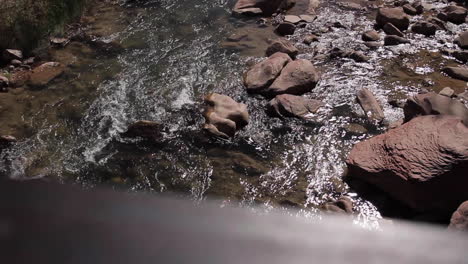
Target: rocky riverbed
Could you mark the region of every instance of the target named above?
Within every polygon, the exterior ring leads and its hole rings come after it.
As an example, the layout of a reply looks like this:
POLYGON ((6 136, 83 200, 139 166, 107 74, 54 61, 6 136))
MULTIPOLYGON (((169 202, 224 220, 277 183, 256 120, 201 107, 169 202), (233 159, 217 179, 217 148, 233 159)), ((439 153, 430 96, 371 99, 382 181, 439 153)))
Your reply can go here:
MULTIPOLYGON (((34 58, 21 56, 15 49, 3 51, 2 90, 0 95, 1 175, 18 180, 37 179, 78 183, 86 187, 109 185, 115 188, 134 191, 171 192, 201 200, 210 197, 220 199, 223 204, 260 205, 267 210, 274 207, 299 208, 301 213, 314 217, 325 211, 349 214, 366 226, 377 226, 382 216, 437 222, 447 225, 451 215, 466 198, 468 150, 466 71, 466 10, 462 3, 437 1, 248 1, 148 1, 121 1, 117 4, 101 3, 64 35, 51 37, 49 47, 38 52, 34 58)), ((463 227, 463 205, 455 217, 453 226, 463 227)))

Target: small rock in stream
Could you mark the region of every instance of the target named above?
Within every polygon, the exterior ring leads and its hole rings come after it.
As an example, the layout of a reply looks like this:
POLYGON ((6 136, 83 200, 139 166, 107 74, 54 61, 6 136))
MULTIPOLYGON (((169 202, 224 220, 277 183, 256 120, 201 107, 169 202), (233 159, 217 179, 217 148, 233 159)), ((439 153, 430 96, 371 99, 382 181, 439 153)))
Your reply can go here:
POLYGON ((451 218, 450 223, 448 228, 451 230, 458 231, 468 231, 468 201, 463 202, 453 214, 451 218))
POLYGON ((380 8, 377 14, 376 21, 378 26, 382 28, 385 24, 390 23, 397 27, 399 30, 403 31, 407 29, 408 29, 410 20, 408 16, 404 13, 403 8, 399 7, 395 7, 397 8, 380 8))
POLYGON ((313 34, 309 34, 311 35, 308 35, 304 38, 303 43, 309 45, 314 42, 318 42, 319 40, 317 36, 313 34))
POLYGON ((464 49, 468 49, 468 31, 463 31, 465 32, 460 33, 458 37, 456 38, 454 42, 461 48, 464 49))
POLYGON ((286 53, 287 54, 293 59, 297 56, 299 52, 297 48, 295 47, 293 43, 288 40, 284 38, 279 38, 275 40, 274 40, 268 48, 267 47, 266 54, 268 56, 270 56, 278 52, 286 53))
POLYGON ((392 46, 402 44, 407 44, 411 42, 408 39, 394 35, 386 35, 384 39, 384 45, 388 46, 392 46))
POLYGON ((228 96, 215 93, 213 93, 206 96, 204 100, 205 104, 205 107, 203 115, 205 119, 205 123, 203 127, 204 130, 213 135, 224 138, 234 137, 235 133, 247 125, 249 121, 249 116, 246 104, 238 103, 228 96))
POLYGON ((10 147, 10 146, 16 142, 17 142, 17 139, 15 137, 8 135, 3 135, 1 136, 0 137, 0 152, 3 149, 10 147))
POLYGON ((385 118, 384 113, 380 104, 376 99, 373 93, 371 92, 367 89, 363 88, 357 94, 357 98, 358 102, 364 111, 367 117, 371 120, 376 120, 380 122, 381 121, 385 118))
POLYGON ((422 21, 424 22, 417 22, 411 26, 411 31, 415 33, 425 35, 427 38, 427 36, 431 36, 436 34, 437 27, 433 24, 428 22, 422 21))
POLYGON ((163 125, 157 122, 145 120, 141 120, 132 124, 128 127, 127 131, 121 134, 122 137, 129 138, 142 138, 149 141, 156 142, 160 141, 163 137, 162 131, 163 129, 163 125))
POLYGON ((292 59, 285 53, 277 52, 272 55, 267 59, 253 66, 249 71, 245 73, 244 78, 244 84, 246 88, 248 93, 262 93, 264 89, 271 85, 275 79, 279 76, 282 70, 292 59))
POLYGON ((380 35, 377 31, 373 30, 371 30, 364 32, 362 35, 362 40, 365 41, 379 41, 380 39, 380 35))
POLYGON ((400 37, 404 37, 404 34, 396 27, 391 23, 386 23, 383 27, 383 31, 388 35, 395 35, 400 37))
POLYGON ((446 67, 442 69, 442 72, 446 73, 449 76, 455 79, 463 80, 464 81, 468 81, 468 68, 462 67, 446 67))
POLYGON ((304 119, 308 119, 311 115, 315 113, 324 105, 323 102, 313 99, 309 99, 304 97, 292 95, 284 94, 282 95, 278 95, 273 99, 269 103, 267 109, 267 113, 272 116, 285 117, 295 117, 304 119))
POLYGON ((284 23, 285 22, 293 24, 296 24, 302 21, 302 20, 299 16, 293 15, 286 15, 284 19, 284 23))
POLYGON ((402 6, 403 9, 406 14, 413 16, 418 14, 417 10, 411 5, 410 4, 406 4, 402 6))
POLYGON ((283 36, 289 35, 293 35, 295 31, 296 27, 295 25, 291 23, 283 22, 278 25, 275 31, 280 35, 283 36))
POLYGON ((467 10, 464 8, 459 6, 451 5, 450 5, 443 10, 443 12, 438 14, 437 17, 442 20, 451 22, 455 24, 460 24, 465 23, 467 15, 467 10))
POLYGON ((28 84, 32 87, 43 87, 45 86, 54 79, 58 77, 64 72, 65 68, 63 65, 57 62, 46 62, 35 68, 33 70, 31 73, 28 84))
POLYGON ((7 89, 9 85, 9 79, 7 77, 0 75, 0 91, 2 91, 7 90, 7 89))

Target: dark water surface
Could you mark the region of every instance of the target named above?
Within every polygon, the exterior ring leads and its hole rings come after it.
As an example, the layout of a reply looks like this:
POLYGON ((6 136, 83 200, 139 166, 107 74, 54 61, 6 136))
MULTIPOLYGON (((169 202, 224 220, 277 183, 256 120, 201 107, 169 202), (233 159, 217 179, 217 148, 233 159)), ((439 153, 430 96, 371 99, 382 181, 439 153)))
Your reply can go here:
MULTIPOLYGON (((269 118, 264 111, 267 101, 263 97, 247 95, 242 84, 242 75, 252 63, 261 60, 268 38, 274 37, 271 26, 260 29, 254 20, 248 21, 232 18, 229 13, 234 1, 218 0, 160 0, 134 6, 124 6, 125 12, 103 11, 104 21, 119 21, 113 32, 101 39, 120 42, 126 49, 116 57, 96 53, 80 43, 72 43, 64 50, 52 52, 52 58, 70 63, 65 76, 45 90, 24 92, 17 96, 26 102, 10 120, 21 120, 22 126, 17 133, 22 139, 19 145, 2 154, 8 158, 2 165, 2 173, 13 178, 48 176, 66 182, 77 182, 87 187, 104 184, 132 191, 174 192, 188 195, 197 201, 212 196, 229 203, 245 205, 260 204, 265 208, 294 206, 302 209, 305 214, 314 215, 323 203, 345 195, 354 199, 358 221, 372 225, 381 216, 371 203, 360 198, 342 181, 346 156, 355 143, 385 130, 384 126, 368 123, 354 100, 356 92, 364 87, 373 91, 383 105, 388 123, 402 118, 402 111, 388 106, 387 99, 403 98, 424 88, 437 91, 448 85, 462 93, 466 83, 452 80, 438 73, 442 66, 456 63, 434 52, 441 47, 451 47, 452 37, 466 26, 450 25, 452 32, 438 32, 436 37, 411 36, 413 44, 367 51, 359 36, 364 30, 372 28, 371 9, 367 12, 343 10, 334 1, 322 4, 317 21, 298 31, 292 38, 303 52, 299 57, 311 59, 322 73, 322 81, 308 97, 323 100, 327 106, 309 121, 269 118), (201 104, 203 96, 210 92, 222 93, 247 104, 251 117, 250 124, 230 141, 210 139, 201 132, 201 104), (158 121, 169 127, 162 144, 152 145, 121 138, 119 134, 138 119, 158 121), (359 63, 346 59, 331 61, 319 54, 333 47, 351 48, 364 51, 371 59, 369 63, 359 63), (300 44, 303 34, 311 31, 321 33, 320 41, 310 47, 300 44), (228 36, 250 33, 251 39, 238 44, 226 41, 228 36), (423 85, 427 77, 435 81, 429 89, 423 85), (338 20, 345 28, 329 27, 338 20)), ((102 21, 101 27, 111 27, 102 21)))

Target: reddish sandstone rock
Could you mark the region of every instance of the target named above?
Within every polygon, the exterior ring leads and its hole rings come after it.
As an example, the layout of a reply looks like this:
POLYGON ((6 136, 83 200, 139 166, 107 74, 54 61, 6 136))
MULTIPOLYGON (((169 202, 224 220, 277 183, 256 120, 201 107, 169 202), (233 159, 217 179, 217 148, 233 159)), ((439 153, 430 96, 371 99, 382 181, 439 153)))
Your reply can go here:
POLYGON ((463 202, 453 214, 450 221, 449 229, 459 231, 468 231, 468 201, 463 202))
POLYGON ((366 115, 370 120, 374 120, 381 121, 385 118, 384 113, 379 103, 376 99, 372 92, 371 92, 365 88, 360 90, 357 94, 357 98, 358 102, 364 111, 366 115))
POLYGON ((253 66, 244 76, 244 84, 246 88, 249 93, 260 93, 266 88, 273 83, 273 82, 279 75, 284 67, 288 62, 292 61, 290 57, 286 53, 277 52, 269 57, 269 58, 253 66))
POLYGON ((305 119, 309 118, 311 114, 316 113, 324 104, 320 101, 306 98, 299 96, 283 94, 277 96, 269 102, 267 110, 268 114, 273 116, 286 117, 295 117, 305 119))
POLYGON ((410 20, 408 16, 404 13, 403 9, 399 7, 395 8, 380 8, 377 14, 376 20, 378 25, 378 26, 383 27, 385 24, 390 23, 392 24, 400 30, 403 31, 407 29, 408 29, 410 20))
POLYGON ((57 62, 48 62, 42 64, 34 69, 33 70, 30 76, 28 84, 33 87, 42 87, 46 86, 49 82, 58 77, 64 72, 65 68, 63 65, 57 62))
POLYGON ((284 38, 279 38, 275 40, 274 40, 268 48, 267 47, 266 54, 268 56, 270 56, 276 53, 276 52, 280 52, 288 54, 290 57, 294 59, 297 55, 299 51, 298 50, 294 45, 293 43, 288 40, 284 38))
POLYGON ((417 117, 397 128, 390 130, 386 133, 356 144, 349 155, 346 162, 348 166, 348 177, 360 179, 373 185, 387 193, 395 199, 418 211, 443 212, 453 212, 462 201, 468 200, 467 188, 468 184, 468 129, 458 117, 443 115, 436 116, 435 115, 417 117))
POLYGON ((299 59, 291 62, 286 65, 279 76, 272 84, 269 88, 265 90, 265 94, 271 96, 281 94, 288 94, 301 95, 305 93, 310 92, 315 87, 319 80, 319 75, 311 62, 307 60, 303 59, 299 59))
POLYGON ((238 103, 228 96, 215 93, 205 96, 205 109, 203 114, 205 118, 205 123, 203 128, 208 132, 216 136, 227 138, 234 136, 236 131, 239 130, 248 124, 249 120, 249 116, 246 104, 238 103))

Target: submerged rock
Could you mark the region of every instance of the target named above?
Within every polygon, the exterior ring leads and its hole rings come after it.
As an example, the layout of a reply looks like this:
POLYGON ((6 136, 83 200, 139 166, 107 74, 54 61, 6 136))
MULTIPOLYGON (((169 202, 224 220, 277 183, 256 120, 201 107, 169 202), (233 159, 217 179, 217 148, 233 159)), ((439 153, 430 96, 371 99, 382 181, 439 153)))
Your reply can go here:
POLYGON ((386 35, 384 39, 384 45, 388 46, 392 46, 402 44, 409 44, 410 42, 408 39, 394 35, 386 35))
POLYGON ((378 41, 380 40, 380 36, 378 32, 374 30, 370 30, 365 32, 362 34, 362 40, 365 41, 378 41))
POLYGON ((319 80, 319 75, 312 63, 309 61, 304 59, 300 59, 291 62, 286 65, 281 72, 279 76, 266 91, 266 94, 271 96, 281 94, 289 94, 300 95, 311 91, 317 84, 319 80))
POLYGON ((203 115, 205 119, 204 130, 213 135, 225 138, 233 137, 236 132, 248 124, 249 120, 249 116, 246 104, 238 103, 228 96, 215 93, 213 93, 206 96, 204 101, 205 103, 205 107, 203 115))
POLYGON ((356 144, 349 155, 347 161, 349 177, 360 179, 373 185, 387 193, 395 199, 418 211, 427 211, 442 212, 453 211, 463 201, 468 199, 466 188, 468 181, 466 173, 468 169, 468 128, 456 117, 443 115, 439 116, 420 116, 386 133, 356 144))
POLYGON ((340 197, 337 201, 333 202, 329 202, 325 203, 322 207, 324 211, 332 213, 350 214, 354 213, 353 206, 354 208, 353 202, 350 198, 346 197, 340 197))
POLYGON ((3 149, 10 147, 10 146, 16 142, 17 142, 17 139, 15 137, 8 135, 2 135, 4 136, 0 136, 0 152, 3 149))
POLYGON ((439 13, 437 17, 442 20, 451 22, 455 24, 460 24, 465 23, 465 22, 467 15, 467 10, 464 8, 459 6, 451 5, 444 9, 442 13, 439 13))
POLYGON ((284 38, 279 38, 275 40, 274 40, 268 48, 267 47, 266 54, 268 56, 270 56, 276 53, 276 52, 280 52, 288 54, 291 58, 295 58, 299 52, 297 48, 295 47, 293 43, 288 40, 284 38))
POLYGON ((65 68, 63 65, 57 62, 46 62, 35 68, 33 70, 31 73, 28 84, 32 87, 42 87, 46 86, 49 82, 58 77, 64 72, 65 68))
POLYGON ((461 231, 468 231, 468 201, 464 201, 453 214, 451 218, 449 228, 450 230, 461 231))
POLYGON ((442 72, 446 73, 447 75, 455 79, 463 80, 464 81, 468 81, 468 68, 460 67, 444 67, 446 68, 442 69, 442 72))
POLYGON ((464 49, 468 49, 468 31, 463 31, 465 32, 460 33, 458 37, 455 39, 455 43, 461 48, 464 49))
POLYGON ((452 99, 446 96, 440 95, 433 92, 421 94, 409 97, 403 108, 405 117, 405 122, 407 122, 414 118, 418 116, 425 115, 448 115, 455 116, 461 119, 463 123, 468 125, 468 110, 465 105, 456 99, 452 99))
POLYGON ((403 31, 407 29, 408 29, 410 20, 408 16, 404 13, 403 8, 399 7, 395 7, 397 8, 380 8, 378 11, 376 19, 377 25, 382 28, 385 24, 390 23, 392 24, 400 30, 403 31))
POLYGON ((303 41, 303 43, 309 45, 314 42, 318 42, 319 40, 317 36, 313 34, 312 34, 305 36, 305 37, 303 41))
POLYGON ((157 122, 144 120, 140 120, 132 124, 128 127, 127 131, 121 134, 122 137, 129 138, 140 138, 154 142, 160 141, 163 137, 162 130, 163 132, 163 125, 157 122))
POLYGON ((324 104, 320 101, 316 100, 293 95, 284 94, 277 96, 269 102, 267 110, 268 114, 272 116, 287 117, 295 117, 299 118, 306 119, 312 114, 316 113, 324 104))
POLYGON ((285 53, 277 52, 272 55, 267 59, 253 66, 244 76, 244 84, 246 88, 249 93, 261 93, 266 88, 270 86, 273 82, 280 74, 282 70, 292 59, 285 53))
POLYGON ((456 50, 446 49, 441 51, 443 52, 443 53, 453 57, 458 60, 464 63, 468 62, 468 51, 462 50, 456 50))
POLYGON ((9 85, 9 79, 4 76, 0 75, 0 91, 6 91, 9 85))
POLYGON ((368 89, 362 88, 357 94, 357 100, 360 105, 364 111, 366 115, 370 120, 374 120, 381 121, 385 118, 384 113, 379 103, 376 99, 372 92, 371 93, 368 89))

